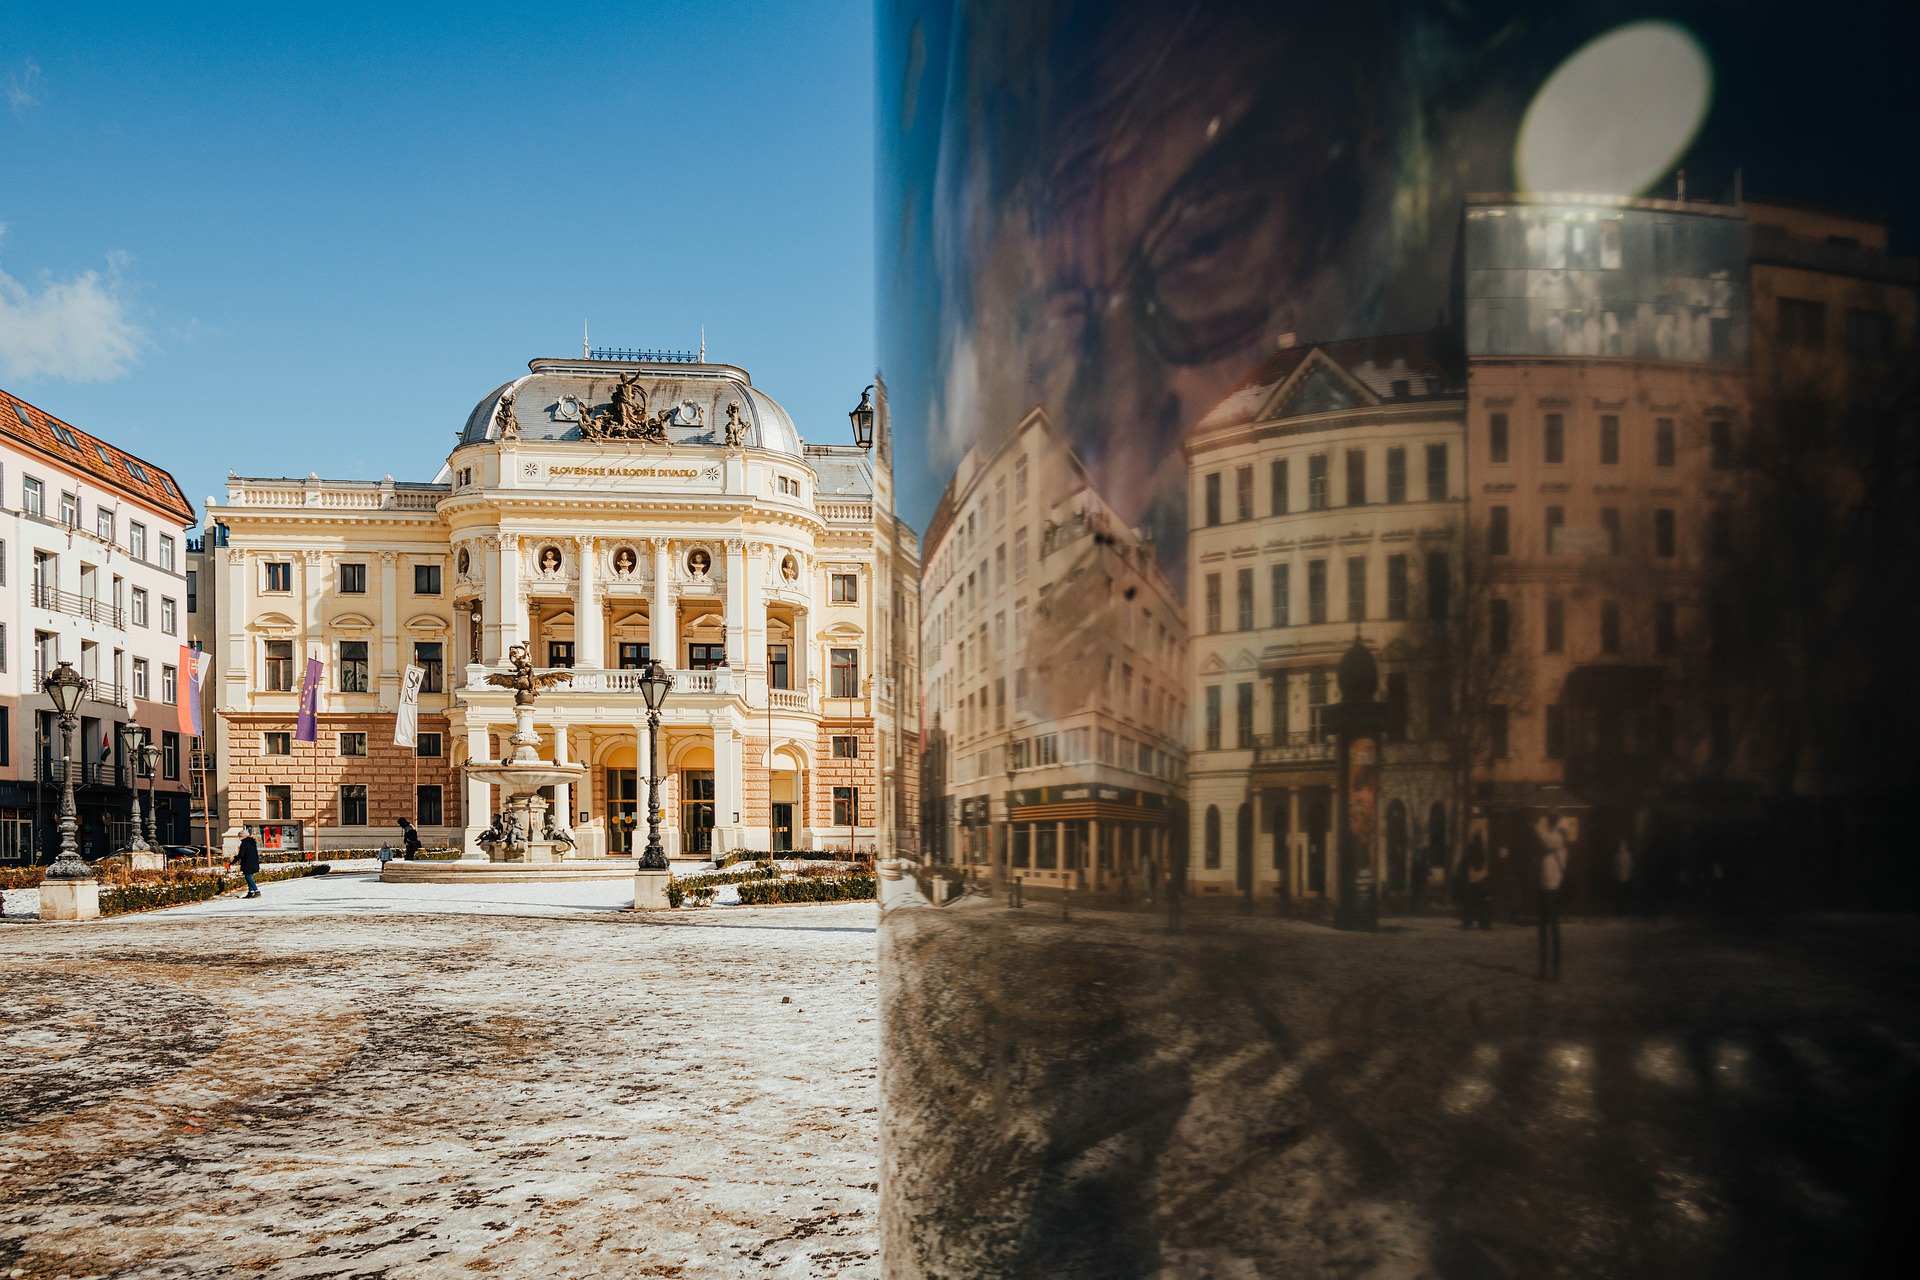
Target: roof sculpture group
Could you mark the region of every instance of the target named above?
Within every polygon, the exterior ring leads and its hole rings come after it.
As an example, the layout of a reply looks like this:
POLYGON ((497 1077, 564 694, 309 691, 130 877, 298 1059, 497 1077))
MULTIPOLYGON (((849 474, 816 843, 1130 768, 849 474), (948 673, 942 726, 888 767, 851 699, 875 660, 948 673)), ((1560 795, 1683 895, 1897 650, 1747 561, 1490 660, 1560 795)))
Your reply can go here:
MULTIPOLYGON (((656 412, 650 412, 648 392, 640 381, 642 375, 638 372, 620 378, 612 391, 610 403, 596 408, 583 399, 572 400, 573 412, 582 441, 635 440, 643 443, 671 445, 666 429, 669 425, 683 422, 683 409, 692 409, 696 425, 699 411, 693 405, 670 405, 656 412)), ((728 448, 745 448, 748 426, 738 400, 727 402, 723 444, 728 448)), ((520 438, 520 425, 515 414, 513 392, 501 395, 495 413, 499 440, 514 440, 520 438)))

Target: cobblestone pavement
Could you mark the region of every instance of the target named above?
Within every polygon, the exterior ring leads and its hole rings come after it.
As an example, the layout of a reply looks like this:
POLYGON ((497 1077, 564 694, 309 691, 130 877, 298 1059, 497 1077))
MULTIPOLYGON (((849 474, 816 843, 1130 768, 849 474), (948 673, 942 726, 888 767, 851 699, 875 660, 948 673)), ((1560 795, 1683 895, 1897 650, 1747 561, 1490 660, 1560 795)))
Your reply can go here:
POLYGON ((1342 934, 1309 923, 1227 915, 1191 917, 1177 934, 1153 916, 1030 905, 1021 912, 975 897, 955 906, 893 909, 882 927, 885 1247, 901 1278, 1000 1275, 1232 1280, 1279 1276, 1437 1278, 1856 1276, 1907 1211, 1887 1199, 1904 1166, 1920 1159, 1913 1111, 1920 1071, 1920 938, 1911 917, 1568 922, 1563 982, 1537 982, 1532 928, 1463 932, 1442 917, 1390 920, 1381 934, 1342 934))
POLYGON ((581 902, 468 902, 441 916, 371 911, 379 886, 345 877, 268 888, 268 897, 80 925, 5 924, 0 935, 8 998, 0 1008, 0 1276, 529 1277, 874 1277, 876 1191, 874 909, 867 905, 690 912, 656 923, 610 911, 590 890, 581 902))

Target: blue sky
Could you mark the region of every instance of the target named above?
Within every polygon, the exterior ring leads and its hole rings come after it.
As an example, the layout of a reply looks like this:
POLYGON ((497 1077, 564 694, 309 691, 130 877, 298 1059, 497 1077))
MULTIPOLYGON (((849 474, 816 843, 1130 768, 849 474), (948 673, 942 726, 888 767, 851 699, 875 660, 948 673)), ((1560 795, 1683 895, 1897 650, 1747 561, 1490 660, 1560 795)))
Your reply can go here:
POLYGON ((809 440, 845 440, 848 412, 873 373, 872 14, 868 0, 743 4, 258 6, 73 4, 0 5, 0 385, 173 470, 194 502, 223 493, 225 473, 430 479, 474 403, 537 355, 577 353, 584 317, 596 345, 693 348, 705 323, 710 358, 738 363, 789 409, 809 440))

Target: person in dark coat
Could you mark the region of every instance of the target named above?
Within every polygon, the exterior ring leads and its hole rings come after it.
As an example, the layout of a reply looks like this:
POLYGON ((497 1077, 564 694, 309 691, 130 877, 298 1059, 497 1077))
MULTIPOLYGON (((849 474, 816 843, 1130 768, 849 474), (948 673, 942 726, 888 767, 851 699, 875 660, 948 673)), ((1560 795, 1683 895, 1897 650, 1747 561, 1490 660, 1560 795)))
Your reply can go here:
POLYGON ((248 888, 246 898, 259 898, 261 894, 254 877, 260 870, 261 862, 257 843, 253 835, 247 833, 240 843, 238 855, 238 864, 248 888))
POLYGON ((417 855, 422 846, 420 838, 416 829, 411 821, 403 817, 400 821, 403 832, 403 856, 410 861, 417 855))

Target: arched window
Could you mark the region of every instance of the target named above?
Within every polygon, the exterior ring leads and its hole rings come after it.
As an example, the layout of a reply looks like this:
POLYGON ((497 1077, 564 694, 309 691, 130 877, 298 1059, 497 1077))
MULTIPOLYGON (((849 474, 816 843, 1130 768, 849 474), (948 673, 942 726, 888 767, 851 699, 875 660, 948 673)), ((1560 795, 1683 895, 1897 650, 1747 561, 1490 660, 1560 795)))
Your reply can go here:
POLYGON ((1209 806, 1205 814, 1204 843, 1204 867, 1208 869, 1218 869, 1221 864, 1221 845, 1222 837, 1220 812, 1217 806, 1209 806))

